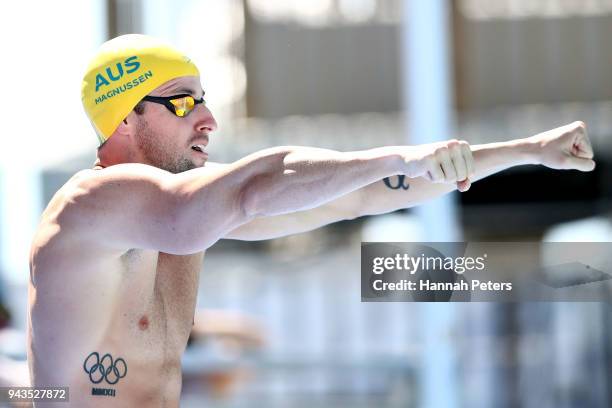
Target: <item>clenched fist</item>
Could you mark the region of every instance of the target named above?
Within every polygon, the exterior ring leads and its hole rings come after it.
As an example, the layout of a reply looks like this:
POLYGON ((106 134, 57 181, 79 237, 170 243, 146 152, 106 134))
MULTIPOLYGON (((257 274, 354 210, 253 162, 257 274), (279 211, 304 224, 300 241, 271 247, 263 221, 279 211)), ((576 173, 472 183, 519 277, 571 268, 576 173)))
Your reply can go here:
POLYGON ((536 158, 539 163, 553 169, 574 169, 586 172, 591 171, 595 168, 595 163, 593 159, 593 150, 588 137, 585 124, 581 120, 567 125, 560 127, 538 134, 526 139, 534 145, 536 158))
POLYGON ((450 140, 442 142, 411 147, 411 152, 409 156, 406 160, 406 165, 407 169, 405 174, 409 177, 423 177, 435 183, 457 183, 457 188, 461 191, 467 191, 471 185, 470 178, 474 176, 475 169, 473 156, 469 145, 466 141, 450 140))

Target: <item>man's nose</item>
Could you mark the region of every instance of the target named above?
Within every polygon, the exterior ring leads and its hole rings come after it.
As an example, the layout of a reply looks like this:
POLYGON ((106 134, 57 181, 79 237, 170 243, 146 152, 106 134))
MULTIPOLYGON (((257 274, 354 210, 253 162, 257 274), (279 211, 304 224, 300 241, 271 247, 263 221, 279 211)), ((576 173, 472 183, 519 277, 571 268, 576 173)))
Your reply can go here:
POLYGON ((205 106, 201 106, 201 113, 196 124, 196 130, 200 132, 214 132, 217 128, 217 123, 211 111, 205 106))

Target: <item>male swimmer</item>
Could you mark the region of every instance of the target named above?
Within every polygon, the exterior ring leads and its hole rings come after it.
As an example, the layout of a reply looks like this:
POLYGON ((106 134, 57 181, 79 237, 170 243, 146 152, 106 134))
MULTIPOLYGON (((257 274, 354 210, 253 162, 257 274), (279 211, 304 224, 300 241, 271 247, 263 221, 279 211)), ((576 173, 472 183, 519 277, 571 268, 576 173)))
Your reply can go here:
POLYGON ((181 389, 181 359, 193 322, 199 276, 205 250, 221 239, 262 240, 310 230, 333 222, 410 207, 457 189, 465 192, 472 182, 512 166, 537 163, 551 168, 587 171, 594 169, 593 153, 583 122, 577 122, 529 137, 505 142, 470 146, 467 142, 454 140, 418 146, 392 146, 352 152, 340 152, 318 148, 283 146, 259 151, 230 164, 207 165, 209 137, 218 126, 206 104, 198 70, 186 56, 155 39, 141 35, 125 35, 104 43, 82 79, 82 103, 100 141, 95 167, 77 172, 55 195, 44 212, 31 246, 28 327, 28 358, 33 386, 69 386, 70 407, 178 407, 181 389))

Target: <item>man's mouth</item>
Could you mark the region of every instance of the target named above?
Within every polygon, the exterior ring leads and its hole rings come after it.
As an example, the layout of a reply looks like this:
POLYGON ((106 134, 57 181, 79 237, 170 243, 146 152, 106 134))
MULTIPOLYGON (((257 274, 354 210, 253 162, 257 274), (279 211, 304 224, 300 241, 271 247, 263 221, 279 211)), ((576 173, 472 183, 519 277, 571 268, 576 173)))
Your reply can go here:
POLYGON ((205 145, 201 144, 197 144, 199 145, 193 145, 191 148, 196 151, 199 152, 204 153, 205 145))

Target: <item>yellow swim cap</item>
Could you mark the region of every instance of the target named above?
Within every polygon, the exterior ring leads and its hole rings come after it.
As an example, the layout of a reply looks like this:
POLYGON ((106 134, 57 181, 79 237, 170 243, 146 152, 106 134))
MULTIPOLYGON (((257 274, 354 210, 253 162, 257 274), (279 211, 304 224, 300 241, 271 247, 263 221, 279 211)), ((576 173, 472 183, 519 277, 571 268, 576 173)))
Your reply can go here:
POLYGON ((168 45, 154 38, 138 34, 130 34, 117 37, 102 44, 97 54, 88 67, 83 79, 81 97, 86 112, 96 132, 101 144, 105 142, 141 99, 153 90, 169 80, 184 76, 199 76, 199 71, 190 59, 168 45))

